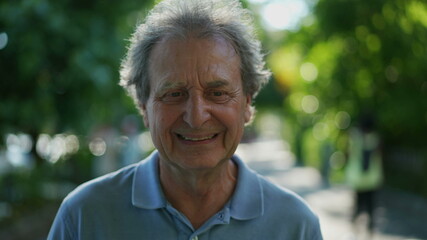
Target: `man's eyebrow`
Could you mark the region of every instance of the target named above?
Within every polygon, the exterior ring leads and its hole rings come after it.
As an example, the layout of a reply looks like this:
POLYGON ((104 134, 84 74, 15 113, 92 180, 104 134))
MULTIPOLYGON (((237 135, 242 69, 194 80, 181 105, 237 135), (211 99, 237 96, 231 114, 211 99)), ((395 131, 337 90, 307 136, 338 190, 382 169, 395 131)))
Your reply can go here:
POLYGON ((161 85, 158 90, 162 91, 160 92, 166 91, 172 89, 181 88, 185 86, 186 84, 184 82, 176 81, 167 81, 161 85))
MULTIPOLYGON (((156 92, 159 94, 161 94, 169 90, 174 89, 182 88, 186 87, 186 83, 183 81, 166 81, 158 87, 156 92)), ((211 81, 206 84, 207 88, 218 88, 229 85, 229 82, 221 79, 222 80, 217 80, 211 81)))
POLYGON ((207 85, 208 88, 216 88, 225 86, 229 85, 229 82, 225 80, 216 80, 214 81, 208 82, 207 85))

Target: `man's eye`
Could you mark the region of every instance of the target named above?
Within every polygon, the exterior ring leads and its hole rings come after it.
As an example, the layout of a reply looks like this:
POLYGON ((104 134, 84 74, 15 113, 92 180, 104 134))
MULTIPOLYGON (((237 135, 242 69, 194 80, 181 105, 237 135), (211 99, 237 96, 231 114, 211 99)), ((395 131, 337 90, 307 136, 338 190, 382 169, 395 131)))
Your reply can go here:
POLYGON ((219 97, 223 95, 224 93, 220 91, 216 91, 212 92, 212 95, 216 97, 219 97))
POLYGON ((173 92, 169 94, 171 97, 179 97, 183 95, 183 93, 181 92, 173 92))
POLYGON ((230 97, 226 92, 222 91, 211 91, 207 93, 208 98, 213 101, 216 102, 226 102, 230 97))
POLYGON ((178 102, 183 100, 187 97, 187 93, 184 91, 172 91, 167 93, 160 99, 165 102, 178 102))

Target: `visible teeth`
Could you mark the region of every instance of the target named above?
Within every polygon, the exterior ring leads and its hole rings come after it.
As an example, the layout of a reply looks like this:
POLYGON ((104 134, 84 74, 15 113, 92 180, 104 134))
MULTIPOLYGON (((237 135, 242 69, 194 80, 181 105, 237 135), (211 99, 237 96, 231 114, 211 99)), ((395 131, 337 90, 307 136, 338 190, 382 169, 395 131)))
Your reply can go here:
POLYGON ((178 135, 183 139, 189 141, 200 141, 207 140, 211 139, 215 137, 215 135, 204 137, 199 138, 195 138, 187 137, 182 135, 178 135))

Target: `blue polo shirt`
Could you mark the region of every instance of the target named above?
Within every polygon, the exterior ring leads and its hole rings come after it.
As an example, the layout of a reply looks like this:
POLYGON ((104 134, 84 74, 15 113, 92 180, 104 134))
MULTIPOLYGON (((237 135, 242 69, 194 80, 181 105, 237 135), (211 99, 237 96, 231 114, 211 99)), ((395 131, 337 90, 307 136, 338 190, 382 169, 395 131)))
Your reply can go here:
POLYGON ((276 185, 271 183, 250 169, 235 155, 232 159, 238 167, 238 175, 236 188, 230 200, 223 209, 213 216, 198 229, 194 229, 186 217, 167 202, 161 188, 158 170, 158 154, 156 151, 146 159, 138 163, 88 182, 78 187, 65 198, 57 214, 48 236, 48 240, 131 240, 136 239, 165 240, 169 239, 188 240, 255 239, 289 239, 293 240, 304 239, 314 240, 322 239, 318 219, 302 199, 295 194, 276 185))

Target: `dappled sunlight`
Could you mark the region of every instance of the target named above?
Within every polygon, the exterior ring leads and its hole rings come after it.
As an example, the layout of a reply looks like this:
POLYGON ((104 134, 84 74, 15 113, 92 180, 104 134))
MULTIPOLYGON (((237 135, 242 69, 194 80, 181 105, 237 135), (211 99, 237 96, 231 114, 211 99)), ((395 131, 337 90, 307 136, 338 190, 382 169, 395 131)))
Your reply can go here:
POLYGON ((265 29, 272 31, 291 30, 296 31, 300 27, 303 18, 307 17, 310 13, 309 7, 310 1, 300 0, 249 0, 250 3, 254 5, 261 5, 260 9, 261 21, 265 29))
POLYGON ((291 30, 296 30, 302 18, 308 15, 309 12, 307 4, 305 1, 297 0, 283 0, 279 1, 275 0, 268 3, 261 9, 261 15, 263 19, 264 24, 267 29, 276 30, 282 30, 286 29, 291 30))

